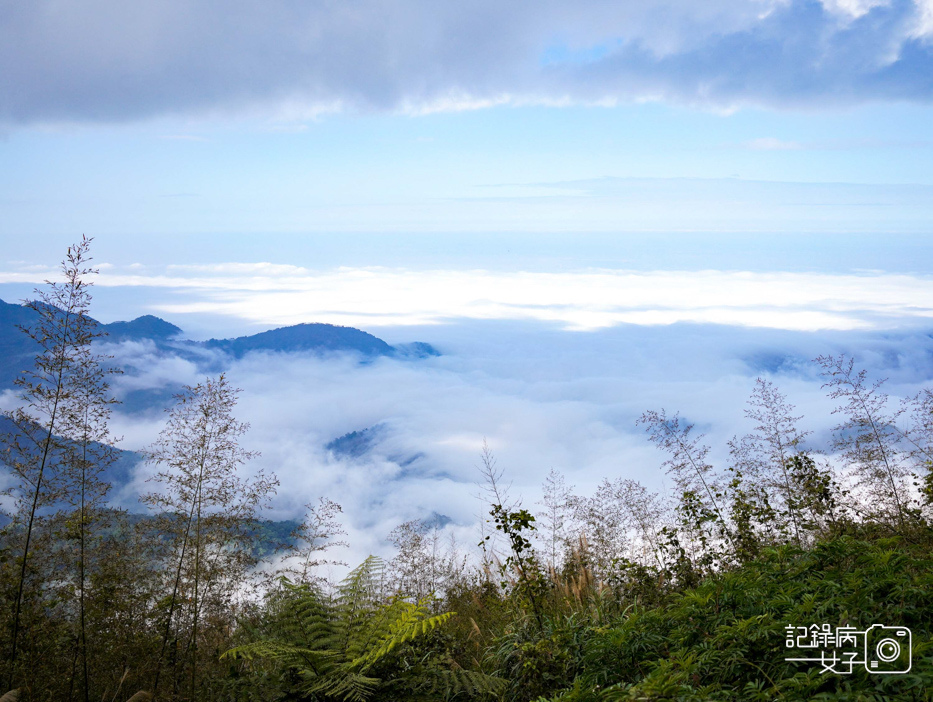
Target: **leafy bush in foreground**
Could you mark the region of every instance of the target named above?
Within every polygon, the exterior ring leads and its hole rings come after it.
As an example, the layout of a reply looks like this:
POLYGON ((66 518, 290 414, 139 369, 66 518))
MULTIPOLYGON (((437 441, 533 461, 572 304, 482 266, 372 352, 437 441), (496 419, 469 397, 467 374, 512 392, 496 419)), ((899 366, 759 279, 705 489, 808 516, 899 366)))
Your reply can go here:
POLYGON ((718 699, 731 700, 770 699, 930 699, 933 688, 933 562, 929 555, 929 544, 911 544, 899 539, 862 540, 843 537, 819 544, 807 552, 791 545, 767 550, 762 557, 739 568, 708 579, 697 588, 671 595, 670 602, 662 607, 635 609, 628 617, 595 633, 586 647, 584 669, 570 690, 551 699, 571 701, 607 700, 718 699), (820 665, 784 662, 791 655, 784 645, 784 627, 826 623, 835 626, 853 626, 862 630, 874 624, 907 626, 913 633, 913 668, 905 675, 871 675, 860 666, 850 675, 820 674, 820 665))

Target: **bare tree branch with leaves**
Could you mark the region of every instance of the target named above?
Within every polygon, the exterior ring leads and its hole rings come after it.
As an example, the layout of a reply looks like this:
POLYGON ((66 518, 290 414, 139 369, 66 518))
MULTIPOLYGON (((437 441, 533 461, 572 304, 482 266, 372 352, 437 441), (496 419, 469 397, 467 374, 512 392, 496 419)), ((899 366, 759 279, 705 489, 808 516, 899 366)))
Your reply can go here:
POLYGON ((856 370, 853 359, 843 355, 836 356, 826 355, 815 359, 821 368, 821 374, 826 380, 823 388, 830 388, 829 397, 840 402, 833 413, 843 415, 845 420, 835 427, 834 448, 854 471, 868 515, 903 534, 911 515, 913 499, 910 494, 909 481, 912 474, 909 462, 910 451, 901 446, 903 434, 897 430, 896 423, 902 411, 888 412, 888 395, 881 390, 884 380, 869 383, 866 370, 856 370))
MULTIPOLYGON (((159 658, 154 674, 153 692, 157 694, 166 651, 170 640, 177 642, 184 640, 182 668, 189 667, 191 697, 196 696, 199 653, 199 626, 205 610, 222 612, 228 609, 233 595, 243 584, 249 570, 256 562, 251 543, 259 509, 275 491, 278 480, 262 473, 250 480, 241 477, 237 469, 258 454, 243 449, 238 443, 249 426, 235 420, 232 414, 238 392, 223 375, 185 389, 170 412, 167 424, 146 454, 149 461, 164 468, 151 479, 160 489, 144 496, 143 501, 159 511, 160 529, 172 545, 174 564, 159 658), (175 615, 180 606, 184 607, 185 626, 176 626, 175 615)), ((178 677, 173 674, 173 682, 178 687, 178 677)))
POLYGON ((103 357, 92 351, 92 342, 102 335, 97 323, 89 314, 91 298, 89 277, 97 272, 90 265, 90 239, 86 237, 69 248, 61 269, 64 282, 47 282, 48 290, 36 290, 37 299, 26 304, 36 314, 36 323, 22 329, 39 347, 34 367, 15 380, 23 406, 5 414, 16 430, 8 440, 6 462, 14 476, 12 528, 22 528, 23 544, 14 600, 7 673, 11 688, 17 672, 23 603, 30 586, 36 594, 42 587, 41 578, 32 571, 36 528, 64 498, 76 508, 76 539, 79 545, 76 563, 79 596, 78 655, 82 662, 82 694, 87 701, 89 689, 85 611, 86 570, 85 549, 91 510, 101 504, 109 487, 100 476, 112 457, 105 443, 111 440, 107 426, 110 404, 103 357))

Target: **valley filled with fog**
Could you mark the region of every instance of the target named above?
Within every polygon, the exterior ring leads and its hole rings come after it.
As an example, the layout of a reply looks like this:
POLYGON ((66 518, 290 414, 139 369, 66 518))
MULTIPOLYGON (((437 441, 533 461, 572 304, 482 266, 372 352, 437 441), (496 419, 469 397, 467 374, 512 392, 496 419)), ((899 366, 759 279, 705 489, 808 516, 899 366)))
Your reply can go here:
MULTIPOLYGON (((647 409, 677 413, 704 435, 719 470, 729 465, 728 441, 753 429, 743 410, 757 378, 769 378, 796 408, 810 449, 830 452, 836 418, 814 358, 846 353, 892 396, 891 410, 933 378, 933 281, 903 266, 896 272, 829 266, 826 252, 812 242, 801 252, 828 267, 822 271, 652 270, 560 267, 561 253, 576 261, 572 239, 551 239, 549 255, 533 270, 356 267, 321 270, 271 263, 105 265, 92 281, 100 315, 111 335, 96 343, 123 372, 110 378, 117 404, 110 424, 122 450, 141 452, 157 438, 177 393, 221 372, 240 393, 234 415, 250 425, 242 446, 259 454, 244 470, 273 472, 282 483, 264 516, 276 520, 302 519, 305 505, 326 497, 342 505, 351 564, 371 554, 393 555, 386 537, 401 522, 423 519, 442 526, 467 551, 473 550, 488 509, 479 497, 481 451, 485 441, 512 487, 512 496, 533 512, 540 507, 542 484, 551 469, 560 472, 578 495, 591 495, 603 479, 632 479, 665 494, 670 487, 658 453, 636 421, 647 409), (350 337, 321 340, 313 331, 320 323, 341 325, 350 337), (112 323, 150 314, 128 326, 112 323)), ((155 468, 130 456, 110 500, 137 512, 155 468)), ((0 291, 11 302, 30 295, 30 282, 55 275, 52 268, 19 266, 5 271, 0 291)), ((620 250, 590 244, 608 260, 620 250)), ((7 382, 4 410, 16 404, 7 382)), ((898 239, 905 255, 917 242, 898 239)), ((713 263, 715 248, 698 260, 713 263)), ((530 244, 516 237, 516 251, 530 244)))
MULTIPOLYGON (((245 469, 275 472, 282 484, 266 516, 273 519, 301 519, 305 504, 326 496, 342 505, 350 549, 346 560, 359 563, 367 554, 393 555, 385 537, 403 521, 443 517, 441 523, 467 551, 477 542, 485 505, 478 497, 480 454, 486 440, 517 497, 534 513, 544 479, 552 468, 562 473, 578 495, 590 495, 602 479, 632 478, 657 491, 669 487, 660 465, 665 457, 652 446, 636 420, 645 410, 666 408, 705 433, 717 466, 728 464, 727 440, 753 429, 742 411, 758 377, 771 379, 803 416, 800 426, 813 431, 807 446, 828 451, 835 418, 813 358, 822 354, 851 354, 873 379, 887 379, 884 389, 896 399, 913 395, 933 377, 933 339, 921 328, 893 331, 797 331, 689 323, 658 326, 620 325, 604 330, 571 331, 540 322, 459 320, 443 325, 374 329, 389 342, 428 341, 440 354, 421 357, 365 356, 357 352, 311 352, 252 351, 237 359, 218 349, 195 355, 173 353, 171 347, 143 340, 101 344, 125 373, 112 378, 115 395, 130 406, 116 406, 111 425, 122 449, 138 451, 154 441, 166 418, 172 394, 222 370, 233 386, 242 389, 234 415, 251 425, 241 444, 260 453, 245 469)), ((130 481, 117 487, 111 500, 135 510, 154 467, 138 464, 130 481)))

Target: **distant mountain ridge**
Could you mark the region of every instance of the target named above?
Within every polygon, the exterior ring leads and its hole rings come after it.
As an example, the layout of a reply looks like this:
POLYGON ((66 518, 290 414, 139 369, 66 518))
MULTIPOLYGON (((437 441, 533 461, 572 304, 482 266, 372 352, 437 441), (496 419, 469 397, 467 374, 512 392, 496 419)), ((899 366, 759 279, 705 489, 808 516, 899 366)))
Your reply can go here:
MULTIPOLYGON (((113 447, 113 461, 106 466, 101 478, 110 483, 118 491, 130 482, 136 466, 144 458, 138 453, 113 447)), ((8 437, 19 434, 16 424, 6 416, 0 415, 0 449, 4 448, 8 437)), ((95 446, 99 446, 96 441, 91 443, 95 446)), ((0 470, 3 470, 2 463, 0 463, 0 470)))
POLYGON ((158 317, 151 315, 145 315, 129 321, 120 321, 101 326, 111 340, 119 341, 126 339, 168 339, 182 335, 182 329, 158 317))
POLYGON ((336 351, 353 350, 368 356, 394 356, 394 348, 384 341, 366 332, 353 328, 320 323, 311 323, 279 328, 252 335, 228 339, 212 339, 204 343, 205 347, 221 349, 238 358, 251 351, 261 350, 287 352, 304 351, 336 351))
MULTIPOLYGON (((130 320, 98 325, 107 343, 144 342, 153 344, 157 355, 180 357, 196 364, 205 373, 220 372, 228 362, 254 352, 331 354, 347 352, 357 354, 364 363, 380 357, 416 359, 440 355, 429 343, 416 342, 394 346, 371 334, 355 328, 318 323, 300 324, 234 338, 197 341, 184 339, 182 328, 156 316, 146 315, 130 320)), ((15 377, 33 368, 39 346, 23 329, 36 324, 39 314, 28 306, 0 301, 0 390, 13 388, 15 377)), ((180 381, 152 387, 139 387, 117 393, 121 412, 157 412, 174 404, 173 396, 182 389, 180 381)), ((381 436, 381 425, 331 441, 326 448, 340 455, 359 457, 366 453, 381 436)), ((120 493, 130 482, 136 466, 143 458, 133 451, 117 450, 114 463, 108 466, 104 477, 115 486, 112 497, 119 498, 120 493)), ((127 376, 136 376, 145 372, 145 365, 152 357, 151 347, 132 360, 139 350, 122 353, 111 351, 127 376)), ((8 436, 16 432, 9 419, 0 415, 0 453, 8 436)), ((136 497, 125 497, 127 508, 137 509, 136 497)), ((406 461, 406 466, 418 457, 406 461)))
MULTIPOLYGON (((284 353, 307 352, 322 354, 354 352, 367 360, 378 357, 421 358, 441 355, 434 347, 424 341, 394 346, 371 334, 355 328, 321 323, 307 323, 273 329, 252 335, 201 342, 182 338, 183 330, 179 327, 154 315, 145 315, 129 321, 121 321, 100 325, 100 330, 106 334, 105 340, 110 342, 137 341, 151 341, 163 353, 174 354, 194 359, 205 350, 217 350, 234 359, 238 359, 252 352, 273 352, 284 353)), ((33 366, 37 346, 20 327, 31 327, 37 321, 37 313, 26 305, 8 303, 0 299, 0 389, 12 387, 14 377, 33 366)))

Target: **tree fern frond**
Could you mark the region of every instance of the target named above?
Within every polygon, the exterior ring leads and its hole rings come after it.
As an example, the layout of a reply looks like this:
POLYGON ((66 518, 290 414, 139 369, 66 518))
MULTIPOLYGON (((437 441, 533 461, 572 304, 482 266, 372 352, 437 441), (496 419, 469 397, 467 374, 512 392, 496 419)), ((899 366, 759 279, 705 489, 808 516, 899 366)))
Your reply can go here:
POLYGON ((286 663, 290 663, 296 660, 304 661, 308 659, 322 659, 334 657, 337 653, 333 651, 314 649, 274 641, 264 640, 233 648, 223 653, 220 657, 250 661, 259 658, 265 658, 286 663))
POLYGON ((358 567, 351 571, 338 587, 338 602, 345 607, 358 608, 372 603, 379 598, 384 580, 385 563, 381 558, 374 556, 369 556, 358 567))
POLYGON ((328 697, 334 697, 349 702, 365 702, 373 693, 381 682, 378 678, 368 677, 343 667, 338 676, 329 676, 318 681, 314 681, 307 689, 310 693, 318 693, 328 697))
POLYGON ((385 633, 373 642, 374 644, 369 650, 353 661, 353 665, 360 665, 362 669, 366 669, 385 656, 399 645, 431 632, 454 616, 453 612, 444 613, 426 618, 427 611, 422 601, 416 604, 401 601, 400 611, 394 621, 390 622, 385 633))
MULTIPOLYGON (((366 702, 384 684, 384 680, 367 674, 373 666, 403 644, 428 634, 447 622, 453 616, 451 612, 430 616, 431 597, 414 603, 398 598, 386 602, 383 596, 383 561, 370 556, 340 584, 336 598, 330 599, 313 586, 282 581, 282 589, 270 601, 271 615, 261 628, 261 639, 226 651, 222 657, 243 660, 265 659, 291 670, 303 679, 302 689, 316 698, 341 700, 345 702, 366 702)), ((480 676, 449 674, 442 680, 432 674, 446 669, 433 659, 427 663, 429 670, 428 678, 437 683, 438 689, 493 690, 496 684, 480 676)))
POLYGON ((430 691, 435 694, 447 698, 463 693, 469 698, 482 697, 498 697, 504 690, 507 684, 505 680, 496 676, 459 668, 437 668, 432 671, 433 680, 430 691))

